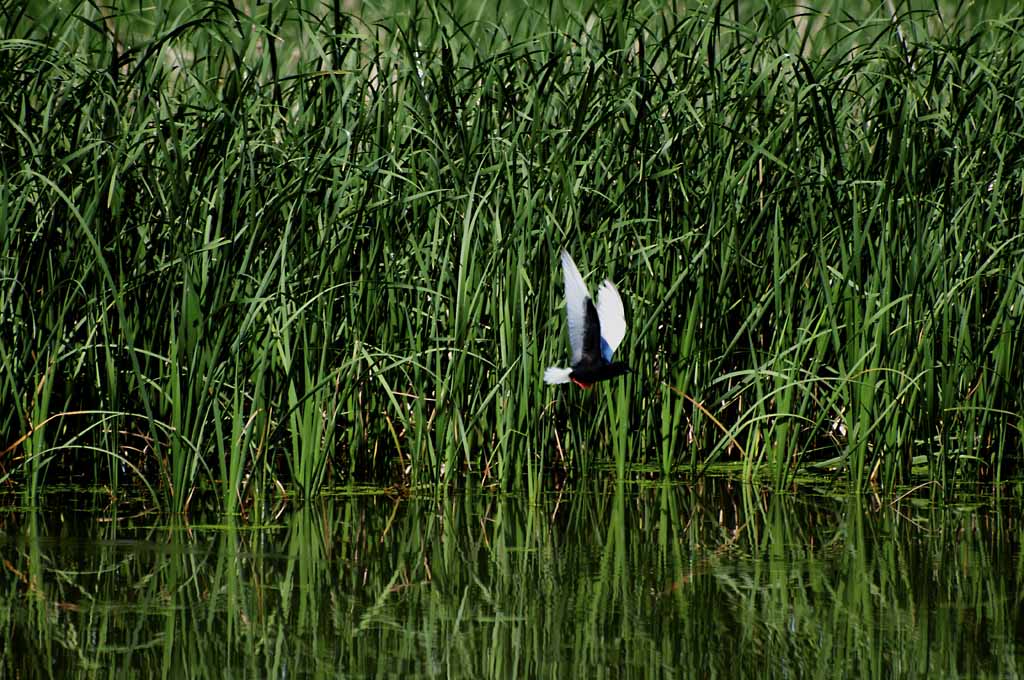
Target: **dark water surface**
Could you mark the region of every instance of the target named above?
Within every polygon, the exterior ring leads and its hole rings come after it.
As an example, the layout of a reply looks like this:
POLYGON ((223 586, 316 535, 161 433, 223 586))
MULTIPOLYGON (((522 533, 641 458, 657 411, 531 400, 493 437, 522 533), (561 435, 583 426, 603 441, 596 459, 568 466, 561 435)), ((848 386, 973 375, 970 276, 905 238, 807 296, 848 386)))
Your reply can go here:
POLYGON ((571 492, 549 492, 534 501, 472 489, 442 498, 350 493, 261 518, 174 517, 87 508, 97 496, 52 498, 38 510, 6 505, 1 513, 0 677, 280 678, 366 676, 440 677, 1014 677, 1024 672, 1022 517, 1020 499, 953 505, 931 503, 925 488, 891 505, 867 496, 829 496, 809 486, 782 496, 714 479, 694 486, 603 483, 571 492))

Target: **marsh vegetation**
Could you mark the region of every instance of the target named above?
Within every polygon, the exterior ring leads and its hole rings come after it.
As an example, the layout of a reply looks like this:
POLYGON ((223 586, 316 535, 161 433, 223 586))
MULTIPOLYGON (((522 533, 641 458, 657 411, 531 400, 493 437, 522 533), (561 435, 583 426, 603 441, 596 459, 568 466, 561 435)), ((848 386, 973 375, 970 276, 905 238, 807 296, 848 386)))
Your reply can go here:
POLYGON ((434 489, 473 475, 484 483, 534 494, 553 469, 577 479, 636 473, 694 478, 715 467, 782 489, 803 473, 842 477, 858 490, 922 483, 951 494, 956 480, 1002 481, 1020 469, 1022 417, 1024 42, 1020 12, 1009 4, 816 3, 779 9, 739 0, 664 8, 497 4, 481 12, 429 3, 371 4, 354 13, 344 3, 159 3, 159 7, 68 2, 4 4, 0 18, 0 480, 33 498, 48 485, 75 479, 148 496, 154 506, 182 511, 197 497, 229 513, 265 494, 316 495, 328 485, 356 480, 434 489), (619 351, 634 373, 589 392, 545 386, 542 371, 566 356, 558 251, 568 245, 586 277, 613 277, 625 301, 629 333, 619 351))

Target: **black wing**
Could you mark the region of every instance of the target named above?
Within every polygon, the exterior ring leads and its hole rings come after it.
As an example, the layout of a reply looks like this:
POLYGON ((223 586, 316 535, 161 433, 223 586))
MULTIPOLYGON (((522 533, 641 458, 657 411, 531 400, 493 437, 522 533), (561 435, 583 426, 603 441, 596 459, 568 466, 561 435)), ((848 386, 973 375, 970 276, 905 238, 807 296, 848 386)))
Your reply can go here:
POLYGON ((588 297, 585 302, 585 320, 583 338, 582 352, 580 360, 576 365, 582 367, 598 365, 602 363, 600 322, 597 310, 592 300, 588 297))

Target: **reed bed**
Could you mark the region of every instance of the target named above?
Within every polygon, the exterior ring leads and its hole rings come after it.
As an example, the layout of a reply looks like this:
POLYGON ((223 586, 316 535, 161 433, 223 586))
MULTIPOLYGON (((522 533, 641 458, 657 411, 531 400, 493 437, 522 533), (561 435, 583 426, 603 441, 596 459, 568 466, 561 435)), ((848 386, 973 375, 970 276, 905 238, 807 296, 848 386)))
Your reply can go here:
POLYGON ((140 490, 166 509, 184 510, 198 490, 229 511, 273 489, 306 497, 344 479, 443 488, 470 473, 501 488, 534 490, 554 468, 575 477, 635 473, 693 476, 724 466, 782 488, 803 471, 842 475, 859 488, 1012 476, 1021 464, 1024 140, 1024 38, 1019 10, 1007 7, 822 2, 782 9, 744 0, 663 8, 497 4, 481 13, 437 4, 268 3, 242 10, 221 1, 142 8, 134 4, 17 3, 0 12, 0 479, 34 496, 44 484, 71 479, 140 490), (623 293, 630 328, 620 351, 634 373, 588 392, 545 386, 543 368, 568 360, 558 250, 568 247, 592 286, 608 275, 623 293))

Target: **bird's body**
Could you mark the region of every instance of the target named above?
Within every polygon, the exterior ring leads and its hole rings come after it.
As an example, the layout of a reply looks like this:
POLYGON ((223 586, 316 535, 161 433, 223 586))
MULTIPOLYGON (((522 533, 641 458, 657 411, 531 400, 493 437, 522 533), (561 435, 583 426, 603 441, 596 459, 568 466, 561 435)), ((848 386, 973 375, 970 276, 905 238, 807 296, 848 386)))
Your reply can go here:
POLYGON ((596 306, 590 296, 585 283, 573 260, 566 250, 561 250, 561 259, 565 283, 565 294, 572 358, 571 368, 550 367, 545 371, 544 380, 549 384, 572 382, 584 389, 590 388, 594 383, 623 375, 631 370, 624 363, 611 361, 613 354, 625 335, 626 326, 622 301, 613 283, 606 279, 598 290, 596 306))

